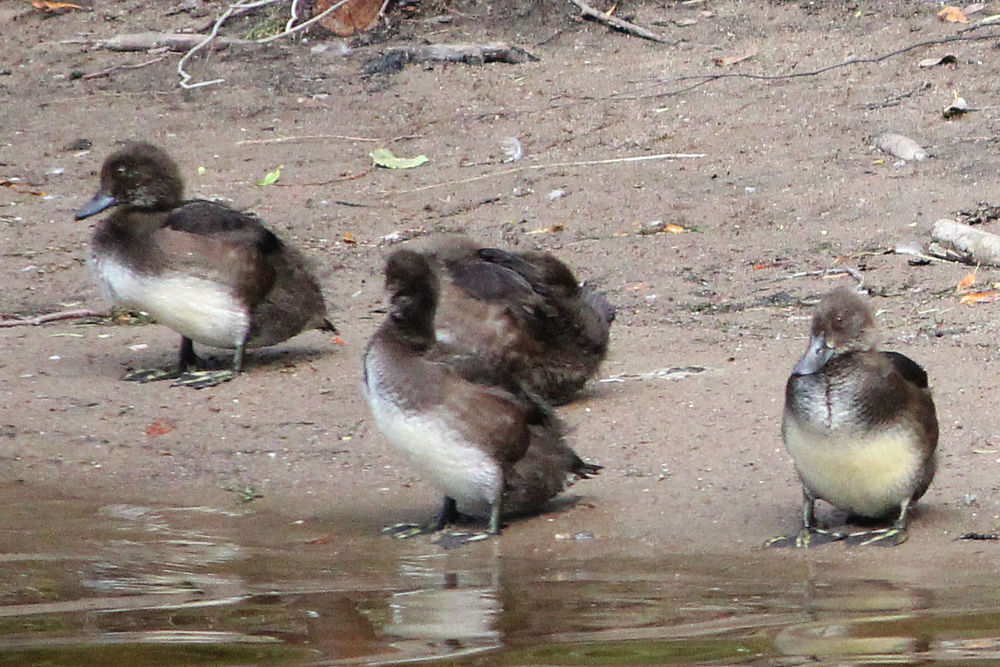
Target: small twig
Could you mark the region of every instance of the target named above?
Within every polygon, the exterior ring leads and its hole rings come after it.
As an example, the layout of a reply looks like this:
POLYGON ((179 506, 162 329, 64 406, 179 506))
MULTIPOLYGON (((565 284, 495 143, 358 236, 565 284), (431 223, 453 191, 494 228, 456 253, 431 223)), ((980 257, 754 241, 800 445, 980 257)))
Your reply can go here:
POLYGON ((277 137, 266 139, 243 140, 236 142, 236 146, 249 145, 263 145, 327 139, 335 139, 349 141, 371 142, 376 143, 383 141, 377 138, 359 137, 342 135, 324 134, 318 135, 305 135, 297 136, 277 137))
POLYGON ((793 279, 812 276, 829 276, 841 274, 846 274, 851 276, 857 283, 857 290, 861 291, 864 287, 864 278, 860 272, 855 269, 848 267, 837 268, 804 272, 800 272, 787 276, 786 279, 793 279))
POLYGON ((257 40, 257 43, 264 44, 295 33, 300 31, 317 22, 329 14, 338 9, 349 0, 341 0, 332 5, 322 12, 314 16, 306 21, 291 28, 287 28, 282 32, 275 35, 257 40))
POLYGON ((75 319, 91 317, 107 317, 109 314, 86 309, 63 311, 39 315, 35 317, 11 320, 0 320, 0 328, 22 326, 37 326, 49 322, 70 319, 75 319))
MULTIPOLYGON (((181 79, 179 84, 182 88, 189 89, 211 85, 224 82, 223 78, 195 83, 189 83, 193 77, 183 68, 188 59, 215 39, 221 27, 228 19, 237 14, 253 9, 286 0, 257 0, 253 2, 240 2, 232 4, 218 17, 212 25, 210 33, 200 42, 187 51, 177 64, 177 72, 181 79)), ((293 18, 289 20, 284 31, 270 37, 254 40, 257 44, 265 44, 275 40, 298 32, 313 24, 345 4, 349 0, 341 0, 315 16, 304 22, 289 28, 298 12, 298 0, 293 0, 292 9, 293 18)))
POLYGON ((639 37, 653 41, 663 43, 669 43, 669 41, 661 36, 646 29, 596 9, 581 0, 568 0, 574 5, 579 8, 583 17, 592 19, 623 32, 639 37))
POLYGON ((863 107, 868 110, 873 110, 897 106, 905 99, 932 87, 931 82, 923 81, 916 87, 909 91, 886 97, 882 102, 874 102, 868 103, 863 107))
POLYGON ((643 156, 635 156, 631 157, 554 163, 535 165, 529 165, 482 174, 467 178, 423 186, 408 190, 399 191, 393 194, 408 194, 451 185, 463 184, 500 176, 531 170, 540 170, 556 168, 565 168, 602 165, 653 160, 676 159, 692 159, 706 157, 706 154, 692 154, 674 153, 643 156))
POLYGON ((129 70, 142 68, 160 62, 168 56, 160 56, 160 57, 143 62, 135 64, 116 65, 99 71, 83 75, 80 79, 92 79, 107 76, 117 71, 124 70, 129 70))
POLYGON ((854 58, 813 70, 774 75, 733 72, 705 75, 687 75, 657 82, 657 85, 690 81, 694 83, 667 92, 636 95, 610 95, 602 99, 630 100, 653 99, 675 96, 723 79, 738 78, 770 82, 817 76, 838 69, 856 65, 875 64, 920 48, 956 42, 989 40, 1000 38, 1000 33, 991 33, 986 35, 972 35, 968 36, 956 35, 940 39, 928 40, 914 44, 870 58, 854 58))

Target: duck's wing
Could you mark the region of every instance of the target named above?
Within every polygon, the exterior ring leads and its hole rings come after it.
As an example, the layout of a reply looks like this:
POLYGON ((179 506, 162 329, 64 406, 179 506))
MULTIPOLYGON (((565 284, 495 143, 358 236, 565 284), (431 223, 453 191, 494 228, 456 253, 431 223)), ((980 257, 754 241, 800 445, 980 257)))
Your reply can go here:
POLYGON ((927 374, 923 368, 913 360, 898 352, 886 351, 881 352, 882 356, 888 360, 894 370, 902 376, 906 381, 911 383, 922 389, 928 389, 928 378, 927 374))
POLYGON ((273 258, 283 250, 280 240, 256 220, 226 207, 208 202, 193 202, 171 212, 152 236, 161 270, 166 273, 175 273, 209 281, 223 286, 250 306, 264 299, 275 283, 276 273, 273 258))
POLYGON ((162 227, 254 248, 263 254, 272 254, 280 251, 283 245, 279 238, 262 224, 256 216, 238 211, 219 203, 205 200, 191 200, 172 210, 164 219, 162 227))

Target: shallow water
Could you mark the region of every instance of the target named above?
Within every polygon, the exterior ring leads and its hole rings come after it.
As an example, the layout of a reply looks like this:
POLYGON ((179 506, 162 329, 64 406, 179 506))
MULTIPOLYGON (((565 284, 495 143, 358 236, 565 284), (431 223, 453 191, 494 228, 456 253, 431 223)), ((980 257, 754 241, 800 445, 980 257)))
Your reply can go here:
POLYGON ((752 557, 693 556, 638 559, 555 560, 503 554, 503 541, 491 540, 448 551, 424 541, 343 535, 331 524, 292 522, 241 508, 153 507, 19 496, 0 499, 0 664, 380 664, 433 659, 464 664, 813 664, 817 658, 832 664, 951 664, 1000 661, 1000 582, 971 572, 967 581, 910 573, 924 583, 874 578, 789 562, 762 552, 752 557))

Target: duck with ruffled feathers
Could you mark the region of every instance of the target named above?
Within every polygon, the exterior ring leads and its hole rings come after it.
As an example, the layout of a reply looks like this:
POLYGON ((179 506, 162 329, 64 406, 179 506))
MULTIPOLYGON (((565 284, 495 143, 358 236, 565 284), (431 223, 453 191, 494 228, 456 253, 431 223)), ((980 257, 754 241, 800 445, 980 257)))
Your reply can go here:
POLYGON ((149 143, 130 143, 107 158, 101 169, 100 188, 89 203, 75 213, 81 220, 115 206, 115 210, 98 224, 91 243, 89 262, 103 292, 117 305, 144 311, 182 336, 177 369, 130 372, 126 379, 137 381, 173 379, 173 384, 201 388, 226 381, 241 373, 245 349, 274 345, 310 328, 336 331, 326 318, 323 294, 302 253, 280 239, 255 217, 212 201, 183 199, 183 182, 177 165, 163 150, 149 143), (199 370, 200 361, 193 349, 193 342, 234 351, 232 367, 219 370, 199 370))
POLYGON ((803 487, 802 529, 793 542, 802 548, 816 541, 847 538, 856 543, 894 546, 905 540, 909 510, 925 493, 935 474, 939 424, 926 373, 916 362, 897 352, 879 351, 875 319, 864 297, 849 289, 843 287, 830 293, 817 305, 812 321, 809 346, 795 366, 787 382, 782 434, 787 448, 795 462, 803 487), (857 517, 893 520, 890 527, 853 533, 840 533, 817 527, 813 505, 820 498, 857 517))
POLYGON ((524 390, 504 369, 435 339, 434 321, 439 291, 439 281, 424 254, 400 249, 388 258, 385 270, 386 288, 391 298, 390 314, 371 339, 364 355, 363 390, 377 426, 390 443, 405 454, 417 472, 444 494, 444 504, 438 518, 420 531, 437 530, 455 519, 458 513, 489 518, 488 533, 499 534, 502 517, 536 511, 572 481, 595 474, 600 467, 585 463, 564 443, 560 425, 545 403, 524 390))
POLYGON ((435 327, 437 338, 503 365, 530 390, 556 406, 573 400, 596 371, 607 353, 611 323, 615 317, 615 311, 603 294, 586 284, 581 285, 565 263, 549 253, 526 251, 514 252, 496 248, 482 247, 465 235, 449 234, 431 238, 423 248, 440 278, 441 295, 435 327))

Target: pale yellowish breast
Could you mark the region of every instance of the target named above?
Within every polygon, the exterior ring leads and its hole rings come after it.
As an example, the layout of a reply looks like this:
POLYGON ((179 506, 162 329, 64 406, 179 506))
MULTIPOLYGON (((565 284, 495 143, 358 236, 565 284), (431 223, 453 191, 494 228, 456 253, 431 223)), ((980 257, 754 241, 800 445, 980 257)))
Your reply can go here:
POLYGON ((840 508, 863 516, 880 517, 891 512, 912 495, 918 480, 922 462, 918 447, 914 443, 915 434, 903 425, 897 425, 869 433, 861 431, 829 433, 803 427, 795 418, 786 416, 783 431, 786 445, 805 484, 817 496, 840 508))

